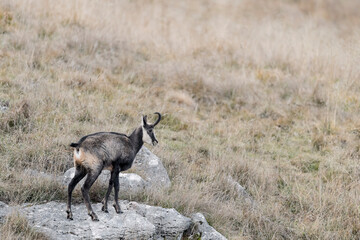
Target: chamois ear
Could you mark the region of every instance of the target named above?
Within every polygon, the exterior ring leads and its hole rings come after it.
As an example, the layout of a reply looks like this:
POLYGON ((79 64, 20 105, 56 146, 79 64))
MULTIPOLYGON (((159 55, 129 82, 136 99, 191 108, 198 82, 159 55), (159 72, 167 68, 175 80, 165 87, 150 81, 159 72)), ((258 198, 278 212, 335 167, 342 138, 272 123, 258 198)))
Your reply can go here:
POLYGON ((143 116, 142 117, 142 126, 147 126, 147 115, 143 116))

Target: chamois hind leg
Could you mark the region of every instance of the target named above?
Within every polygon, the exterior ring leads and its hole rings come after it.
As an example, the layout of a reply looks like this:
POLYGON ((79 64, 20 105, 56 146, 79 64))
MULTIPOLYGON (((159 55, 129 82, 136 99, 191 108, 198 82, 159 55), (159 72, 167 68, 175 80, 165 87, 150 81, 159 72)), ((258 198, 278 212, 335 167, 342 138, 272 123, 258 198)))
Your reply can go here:
POLYGON ((72 194, 73 190, 78 183, 82 179, 84 178, 87 172, 86 171, 83 167, 79 166, 77 166, 76 169, 74 177, 73 177, 68 186, 68 195, 67 208, 66 213, 67 211, 67 219, 73 220, 73 217, 71 209, 72 194))
POLYGON ((114 181, 114 188, 115 192, 114 201, 115 201, 113 205, 117 213, 122 213, 118 200, 119 186, 119 175, 120 171, 118 168, 116 172, 115 176, 116 174, 114 181))
POLYGON ((108 204, 107 206, 108 202, 108 199, 114 185, 114 181, 116 173, 115 169, 114 171, 113 169, 111 172, 111 177, 110 177, 108 189, 104 198, 102 201, 103 205, 102 207, 102 211, 106 212, 107 214, 108 210, 108 206, 107 208, 108 204))
POLYGON ((102 169, 101 168, 99 169, 90 169, 84 184, 81 189, 84 200, 86 206, 88 211, 88 215, 91 216, 92 220, 95 221, 99 221, 99 220, 97 216, 94 212, 91 206, 89 194, 89 191, 91 187, 100 174, 102 169))

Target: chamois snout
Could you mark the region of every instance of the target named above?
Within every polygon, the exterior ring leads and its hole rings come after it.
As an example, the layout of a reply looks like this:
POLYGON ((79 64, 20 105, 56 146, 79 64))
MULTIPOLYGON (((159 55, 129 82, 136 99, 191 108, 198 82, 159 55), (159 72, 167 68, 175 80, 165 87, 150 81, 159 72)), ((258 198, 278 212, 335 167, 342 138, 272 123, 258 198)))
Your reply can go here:
POLYGON ((157 112, 155 114, 159 115, 157 121, 153 124, 148 124, 147 121, 147 116, 143 116, 142 122, 143 134, 143 141, 154 146, 155 146, 158 144, 158 140, 156 138, 155 134, 153 130, 155 126, 159 123, 161 119, 161 114, 157 112))

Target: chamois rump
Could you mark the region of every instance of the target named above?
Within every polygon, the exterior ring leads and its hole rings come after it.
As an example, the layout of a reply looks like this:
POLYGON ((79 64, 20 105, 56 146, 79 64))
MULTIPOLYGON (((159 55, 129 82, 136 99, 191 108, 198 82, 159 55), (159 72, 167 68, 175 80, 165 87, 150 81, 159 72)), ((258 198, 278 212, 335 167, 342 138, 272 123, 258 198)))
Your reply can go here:
POLYGON ((141 126, 135 129, 130 136, 124 134, 113 132, 100 132, 91 134, 83 137, 76 143, 71 143, 70 146, 74 148, 74 164, 76 169, 75 174, 68 186, 67 218, 71 220, 73 219, 71 208, 71 203, 72 193, 77 183, 87 175, 85 182, 81 188, 83 198, 89 214, 93 221, 99 221, 91 206, 89 195, 89 190, 104 168, 111 171, 111 175, 108 188, 103 201, 102 211, 109 212, 107 207, 108 199, 113 187, 115 192, 114 203, 113 205, 117 213, 122 213, 118 200, 119 184, 119 173, 131 168, 136 155, 141 148, 144 142, 155 145, 159 142, 155 136, 153 129, 161 120, 161 114, 157 112, 158 118, 154 124, 147 124, 147 116, 142 117, 141 126))

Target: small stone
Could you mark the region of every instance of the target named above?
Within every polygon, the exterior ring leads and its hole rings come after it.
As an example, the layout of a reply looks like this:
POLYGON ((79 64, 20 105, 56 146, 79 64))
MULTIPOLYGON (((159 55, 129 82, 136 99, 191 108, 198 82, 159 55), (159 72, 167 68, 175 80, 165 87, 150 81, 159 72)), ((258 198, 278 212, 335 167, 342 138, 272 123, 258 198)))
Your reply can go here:
POLYGON ((0 100, 0 112, 6 112, 9 108, 9 102, 8 101, 0 100))
POLYGON ((212 227, 208 224, 203 214, 199 213, 196 213, 191 216, 194 225, 193 227, 194 231, 191 236, 198 237, 195 239, 201 238, 201 240, 226 240, 226 238, 218 232, 212 227))
POLYGON ((238 194, 238 196, 246 201, 246 202, 254 207, 255 206, 255 202, 251 196, 246 190, 243 186, 242 186, 230 176, 228 176, 228 179, 227 179, 230 185, 231 184, 233 186, 238 194))
POLYGON ((0 223, 4 222, 5 220, 5 218, 9 213, 11 209, 11 207, 10 207, 6 204, 5 203, 0 201, 0 223))

